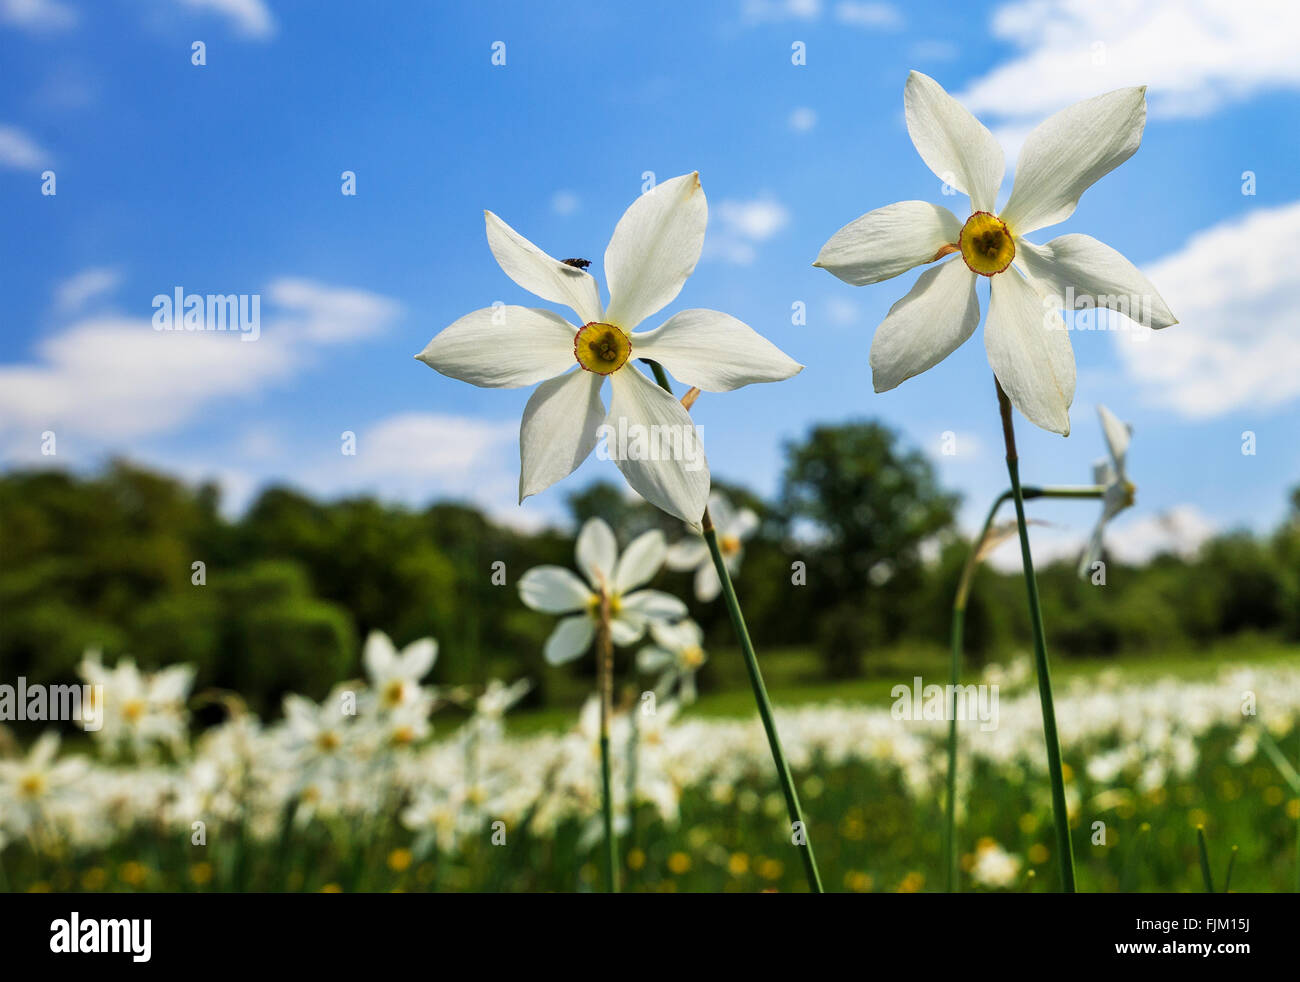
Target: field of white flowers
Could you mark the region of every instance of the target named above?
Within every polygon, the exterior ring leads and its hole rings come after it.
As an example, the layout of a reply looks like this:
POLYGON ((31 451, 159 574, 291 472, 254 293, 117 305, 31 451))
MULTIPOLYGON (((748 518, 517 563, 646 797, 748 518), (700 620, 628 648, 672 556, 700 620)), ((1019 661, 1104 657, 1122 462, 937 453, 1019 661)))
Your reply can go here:
MULTIPOLYGON (((421 684, 437 652, 431 639, 398 650, 378 633, 366 647, 367 679, 339 684, 320 704, 296 695, 285 698, 283 719, 262 722, 234 697, 190 693, 192 673, 185 665, 146 675, 125 659, 111 668, 89 655, 81 674, 111 692, 100 729, 62 741, 51 731, 21 750, 7 733, 0 765, 0 887, 16 890, 419 890, 596 889, 601 796, 597 702, 588 702, 571 731, 509 736, 503 716, 527 692, 527 683, 445 691, 421 684), (191 732, 189 710, 215 698, 225 704, 226 720, 200 733, 191 732)), ((1056 702, 1066 756, 1068 801, 1083 889, 1200 889, 1195 828, 1204 825, 1217 878, 1235 848, 1233 888, 1275 890, 1296 888, 1300 796, 1287 760, 1300 740, 1300 666, 1237 668, 1207 681, 1124 682, 1118 673, 1063 688, 1056 702)), ((760 722, 710 718, 648 693, 612 717, 613 799, 625 890, 803 888, 760 722)), ((940 797, 944 786, 946 722, 899 720, 883 705, 820 704, 776 712, 829 889, 913 891, 940 887, 940 797)), ((1002 692, 997 728, 962 724, 958 815, 963 889, 1052 890, 1051 826, 1039 705, 1026 660, 988 671, 1002 692)))

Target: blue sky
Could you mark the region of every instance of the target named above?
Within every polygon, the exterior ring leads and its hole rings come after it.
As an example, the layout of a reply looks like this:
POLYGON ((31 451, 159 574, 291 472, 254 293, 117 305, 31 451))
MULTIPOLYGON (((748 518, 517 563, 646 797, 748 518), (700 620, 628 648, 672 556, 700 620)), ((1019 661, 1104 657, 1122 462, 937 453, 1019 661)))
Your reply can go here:
MULTIPOLYGON (((1300 481, 1300 323, 1292 299, 1300 283, 1293 251, 1300 206, 1300 64, 1286 46, 1300 31, 1294 3, 1149 2, 1121 17, 1127 3, 882 4, 804 0, 664 4, 406 3, 351 5, 265 0, 0 0, 0 187, 7 223, 0 279, 8 304, 0 337, 0 452, 7 467, 40 463, 89 469, 114 452, 188 476, 219 478, 236 506, 271 479, 330 495, 367 491, 418 504, 438 496, 472 497, 499 517, 529 525, 563 516, 563 493, 617 471, 597 459, 520 509, 515 503, 518 419, 529 391, 480 390, 436 375, 411 356, 451 320, 494 301, 539 305, 499 270, 485 244, 482 209, 490 208, 552 255, 600 259, 612 228, 651 171, 660 180, 697 169, 711 207, 705 255, 671 311, 710 306, 741 318, 808 367, 794 380, 701 399, 696 408, 714 475, 770 493, 778 486, 782 444, 818 421, 879 417, 932 456, 945 483, 965 493, 968 527, 1006 483, 983 332, 938 367, 882 396, 872 393, 867 354, 875 327, 917 274, 856 289, 810 266, 824 240, 860 213, 903 199, 932 200, 964 215, 965 198, 947 196, 912 148, 902 117, 902 88, 910 68, 931 74, 982 118, 1008 148, 1007 196, 1018 146, 1033 123, 1076 100, 1128 84, 1148 84, 1149 117, 1141 151, 1089 190, 1069 221, 1033 238, 1085 231, 1119 250, 1146 272, 1183 323, 1138 341, 1131 330, 1073 334, 1079 377, 1068 440, 1018 423, 1027 482, 1085 483, 1103 446, 1093 406, 1101 401, 1136 427, 1131 459, 1139 505, 1113 526, 1112 546, 1139 555, 1164 545, 1189 546, 1212 528, 1276 525, 1287 489, 1300 481), (262 296, 262 338, 157 333, 150 328, 153 296, 186 291, 262 296), (341 432, 357 433, 357 455, 340 453, 341 432), (40 455, 44 432, 56 433, 57 457, 40 455), (342 172, 356 173, 357 195, 341 194, 342 172), (193 42, 205 43, 206 65, 190 64, 193 42), (56 195, 41 194, 44 172, 55 172, 56 195), (1243 432, 1255 433, 1256 454, 1242 454, 1243 432), (940 452, 947 431, 956 434, 956 455, 940 452), (792 324, 793 304, 805 304, 807 324, 792 324), (505 65, 493 65, 493 43, 504 42, 505 65), (791 63, 795 42, 805 45, 806 64, 791 63)), ((1056 527, 1036 530, 1045 551, 1067 551, 1087 533, 1091 505, 1039 509, 1056 527)))

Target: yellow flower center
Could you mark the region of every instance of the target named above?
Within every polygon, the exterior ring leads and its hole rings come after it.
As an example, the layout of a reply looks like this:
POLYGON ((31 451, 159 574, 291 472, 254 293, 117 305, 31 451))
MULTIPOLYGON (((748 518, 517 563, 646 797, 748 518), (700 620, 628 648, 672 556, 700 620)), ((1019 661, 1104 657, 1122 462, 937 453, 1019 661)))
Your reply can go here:
POLYGON ((144 714, 146 706, 143 700, 137 699, 127 701, 123 706, 122 713, 129 722, 137 722, 144 714))
POLYGON ((399 705, 404 702, 405 692, 405 687, 402 680, 391 680, 384 686, 382 699, 384 706, 391 707, 399 705))
POLYGON ((31 799, 35 799, 43 795, 45 788, 45 782, 43 777, 38 774, 27 774, 19 781, 19 789, 21 796, 31 799))
POLYGON ((720 551, 726 556, 731 556, 739 553, 741 546, 741 542, 738 536, 732 535, 725 535, 720 537, 719 542, 720 551))
POLYGON ((341 741, 338 735, 334 731, 326 730, 318 734, 315 741, 318 749, 327 753, 332 752, 340 747, 341 741))
POLYGON ((608 375, 622 367, 628 361, 632 348, 628 335, 614 325, 592 321, 580 329, 575 337, 574 350, 577 361, 582 368, 597 374, 608 375))
POLYGON ((681 660, 684 668, 691 669, 695 669, 701 666, 704 661, 704 653, 700 647, 696 646, 689 646, 681 652, 681 660))
POLYGON ((1007 270, 1015 255, 1015 247, 1013 238, 1005 223, 995 216, 987 212, 977 211, 970 216, 961 230, 958 243, 963 259, 972 271, 980 275, 991 276, 1007 270))

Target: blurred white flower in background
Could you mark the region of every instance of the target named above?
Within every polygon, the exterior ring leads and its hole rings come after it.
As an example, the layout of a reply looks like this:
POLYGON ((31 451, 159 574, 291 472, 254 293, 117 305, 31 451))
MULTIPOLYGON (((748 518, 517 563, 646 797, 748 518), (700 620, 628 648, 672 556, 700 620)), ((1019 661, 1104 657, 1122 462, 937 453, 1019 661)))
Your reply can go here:
POLYGON ((28 834, 47 811, 75 794, 76 785, 88 772, 88 761, 80 756, 57 760, 61 737, 56 732, 48 731, 34 742, 26 757, 18 760, 0 760, 0 848, 8 837, 28 834))
POLYGON ((1015 885, 1022 865, 1021 859, 1009 853, 993 840, 985 837, 977 845, 970 874, 975 883, 993 889, 1009 889, 1015 885))
POLYGON ((420 687, 420 681, 432 668, 436 661, 438 650, 437 642, 431 638, 423 638, 409 644, 399 653, 387 635, 379 631, 372 631, 366 641, 363 653, 363 662, 380 709, 390 711, 409 708, 430 695, 420 687))
POLYGON ((293 761, 295 770, 308 779, 321 776, 335 778, 345 770, 349 755, 356 749, 361 731, 355 713, 346 711, 353 695, 346 682, 335 687, 323 702, 318 704, 312 700, 297 694, 286 695, 283 702, 285 728, 283 745, 293 761))
POLYGON ((668 693, 676 684, 682 704, 694 703, 696 697, 695 676, 708 658, 703 648, 703 631, 693 620, 687 619, 675 624, 652 622, 648 630, 653 643, 641 649, 637 656, 637 668, 648 675, 658 673, 660 677, 656 689, 668 693))
POLYGON ((595 517, 584 524, 576 542, 575 557, 586 581, 564 567, 545 565, 528 570, 519 581, 520 598, 528 607, 547 613, 565 615, 545 643, 544 656, 552 665, 571 661, 590 649, 606 602, 609 606, 611 639, 616 646, 627 646, 639 641, 652 621, 672 622, 686 616, 686 605, 677 598, 657 590, 636 590, 655 576, 663 566, 667 550, 661 531, 648 531, 634 540, 620 558, 615 535, 605 521, 595 517))
POLYGON ((492 738, 502 735, 505 714, 519 703, 533 687, 533 683, 527 679, 521 679, 509 685, 497 679, 492 679, 476 702, 474 720, 482 731, 492 738))
MULTIPOLYGON (((738 574, 743 556, 744 542, 753 535, 759 524, 758 515, 750 508, 735 509, 727 498, 720 493, 713 493, 709 500, 709 512, 717 533, 719 549, 729 572, 733 578, 738 574)), ((721 583, 702 535, 695 536, 673 544, 668 551, 666 562, 669 568, 678 571, 695 570, 694 590, 697 600, 709 603, 721 593, 721 583)))
POLYGON ((1104 532, 1107 525, 1116 515, 1134 504, 1136 488, 1128 477, 1126 459, 1132 433, 1132 425, 1121 422, 1104 404, 1097 406, 1108 451, 1108 457, 1100 460, 1094 465, 1094 483, 1105 488, 1102 512, 1081 557, 1078 570, 1080 576, 1086 578, 1090 573, 1093 564, 1101 558, 1104 532))
MULTIPOLYGON (((421 849, 457 852, 499 820, 507 823, 512 835, 551 836, 571 822, 585 845, 600 842, 592 816, 600 796, 597 700, 588 700, 573 731, 505 738, 499 725, 501 709, 523 695, 526 683, 497 683, 480 692, 473 715, 452 737, 394 746, 393 735, 412 708, 383 713, 376 700, 360 698, 357 716, 346 714, 344 698, 358 683, 339 684, 322 704, 296 695, 285 700, 286 719, 265 724, 230 700, 231 718, 201 734, 178 758, 123 758, 95 740, 96 757, 60 757, 58 736, 48 733, 21 756, 0 756, 0 849, 21 839, 93 849, 160 827, 187 835, 198 816, 212 827, 235 826, 260 843, 275 841, 290 813, 295 827, 339 828, 360 820, 400 821, 421 849)), ((1265 729, 1279 739, 1293 733, 1300 703, 1300 670, 1279 663, 1198 681, 1159 679, 1124 687, 1072 686, 1060 699, 1062 736, 1080 755, 1079 780, 1069 786, 1070 810, 1078 812, 1085 789, 1090 807, 1103 809, 1130 796, 1158 792, 1223 756, 1236 765, 1251 760, 1265 729), (1266 694, 1256 720, 1243 720, 1239 695, 1246 689, 1266 694)), ((759 720, 682 716, 677 699, 659 699, 654 711, 616 712, 611 721, 613 785, 621 815, 633 801, 666 823, 676 822, 683 797, 690 793, 751 810, 764 807, 754 781, 771 763, 759 720)), ((905 793, 923 803, 944 786, 945 723, 921 721, 901 729, 885 707, 862 705, 813 704, 777 710, 792 768, 858 766, 896 777, 905 793)), ((998 728, 971 731, 967 748, 974 765, 1021 785, 1046 767, 1037 694, 1031 689, 1000 699, 998 728)), ((971 853, 971 882, 989 889, 1016 888, 1023 862, 994 841, 971 853)), ((1024 674, 1019 660, 991 675, 1005 684, 1024 674)))
POLYGON ((84 657, 78 671, 94 697, 96 686, 102 686, 103 704, 84 711, 86 716, 102 716, 100 729, 93 731, 93 738, 104 743, 114 752, 128 752, 138 756, 146 755, 162 747, 178 753, 187 735, 187 712, 185 706, 194 678, 194 668, 187 665, 171 666, 152 674, 140 673, 132 658, 121 658, 111 670, 102 665, 100 651, 90 650, 84 657))

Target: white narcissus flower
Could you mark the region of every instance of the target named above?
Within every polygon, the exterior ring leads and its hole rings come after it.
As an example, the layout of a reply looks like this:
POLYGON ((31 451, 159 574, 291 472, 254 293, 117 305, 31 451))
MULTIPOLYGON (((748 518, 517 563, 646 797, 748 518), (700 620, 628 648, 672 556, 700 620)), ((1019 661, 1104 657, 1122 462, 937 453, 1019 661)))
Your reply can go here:
POLYGON ((681 702, 689 704, 695 700, 695 675, 708 658, 703 648, 703 632, 693 620, 686 619, 676 624, 651 623, 649 630, 653 643, 638 652, 637 667, 644 673, 661 673, 661 683, 671 686, 675 682, 680 682, 681 702))
POLYGON ((423 638, 409 644, 399 653, 388 636, 381 631, 372 631, 366 641, 363 653, 363 661, 380 708, 385 711, 393 711, 414 705, 423 695, 419 682, 432 668, 436 661, 438 650, 437 642, 432 638, 423 638))
POLYGON ((339 771, 343 767, 345 759, 355 748, 360 729, 357 724, 357 717, 345 710, 345 700, 350 690, 346 684, 336 685, 324 702, 318 704, 304 696, 290 693, 283 698, 284 723, 284 747, 292 755, 299 778, 318 777, 320 770, 339 771))
POLYGON ((89 650, 84 656, 78 672, 91 688, 91 705, 85 707, 83 727, 93 730, 94 738, 117 750, 129 750, 138 755, 147 753, 160 743, 177 752, 185 740, 187 717, 186 704, 195 674, 194 667, 186 665, 172 665, 153 673, 140 673, 132 658, 122 657, 111 670, 103 666, 99 650, 89 650), (103 705, 98 705, 94 700, 102 685, 103 705))
POLYGON ((527 679, 520 679, 508 686, 498 679, 491 679, 485 689, 475 702, 474 714, 471 720, 472 726, 464 728, 476 737, 484 736, 490 739, 498 739, 504 735, 504 715, 522 700, 532 688, 532 682, 527 679))
POLYGON ((89 769, 88 761, 80 757, 57 759, 60 742, 59 734, 48 730, 34 742, 26 758, 15 760, 0 760, 0 841, 6 830, 16 835, 25 834, 41 816, 44 809, 62 796, 73 792, 89 769))
POLYGON ((939 363, 972 335, 981 318, 975 287, 980 275, 990 279, 990 308, 984 338, 990 365, 1009 399, 1032 423, 1066 436, 1075 385, 1075 361, 1060 309, 1096 306, 1120 311, 1154 329, 1178 323, 1149 280, 1117 251, 1086 235, 1070 233, 1038 246, 1022 236, 1068 219, 1085 189, 1129 158, 1139 147, 1146 117, 1145 87, 1122 88, 1075 104, 1048 118, 1030 133, 1021 151, 1012 193, 1000 212, 993 212, 1004 171, 1003 151, 990 132, 932 78, 913 70, 906 82, 904 98, 908 131, 923 161, 948 185, 971 196, 971 215, 963 221, 947 209, 922 201, 905 201, 872 211, 845 226, 824 245, 815 263, 852 285, 873 284, 954 254, 959 257, 926 270, 878 327, 869 353, 875 391, 884 392, 939 363))
MULTIPOLYGON (((755 512, 748 508, 734 509, 729 500, 720 494, 710 495, 709 512, 717 533, 719 548, 731 576, 737 575, 743 555, 743 544, 757 529, 759 521, 755 512)), ((697 599, 702 602, 711 602, 721 591, 721 583, 707 546, 702 537, 695 536, 670 546, 667 557, 668 568, 679 571, 695 570, 694 588, 697 599)))
POLYGON ((1079 575, 1086 578, 1090 574, 1093 563, 1101 558, 1104 528, 1117 515, 1135 503, 1135 485, 1129 480, 1126 467, 1126 458, 1132 432, 1132 426, 1122 422, 1102 404, 1097 406, 1109 455, 1094 464, 1094 483, 1104 487, 1103 509, 1079 564, 1079 575))
POLYGON ((664 181, 638 198, 619 220, 603 258, 610 303, 603 308, 595 279, 583 270, 549 256, 489 211, 485 213, 489 247, 502 269, 514 282, 545 300, 573 308, 579 327, 547 310, 501 305, 470 312, 439 333, 416 358, 443 374, 480 386, 509 388, 540 384, 525 406, 520 433, 520 502, 570 474, 594 449, 602 432, 627 434, 628 449, 611 454, 631 486, 649 502, 693 525, 699 522, 709 493, 709 472, 690 417, 680 403, 631 364, 636 358, 655 360, 683 384, 719 393, 753 383, 787 379, 803 368, 742 322, 722 312, 700 309, 681 311, 653 330, 633 334, 635 328, 675 299, 701 256, 708 210, 697 172, 664 181), (646 440, 692 441, 683 452, 645 452, 646 440), (600 393, 608 376, 612 398, 607 412, 600 393))
POLYGON ((532 688, 533 683, 527 679, 520 679, 508 686, 499 679, 493 679, 488 682, 483 693, 477 700, 475 706, 476 715, 485 720, 499 722, 507 712, 525 697, 532 688))
POLYGON ((636 643, 644 635, 648 624, 654 621, 672 622, 687 615, 684 602, 661 591, 636 589, 651 579, 662 567, 667 550, 662 533, 656 530, 644 533, 632 542, 620 558, 614 533, 602 519, 591 519, 583 525, 576 543, 576 561, 586 581, 564 567, 538 566, 526 572, 519 582, 520 597, 527 606, 547 613, 573 615, 562 618, 545 644, 544 657, 552 664, 561 664, 577 658, 590 648, 602 615, 602 601, 607 598, 611 614, 610 629, 612 642, 620 647, 636 643))

